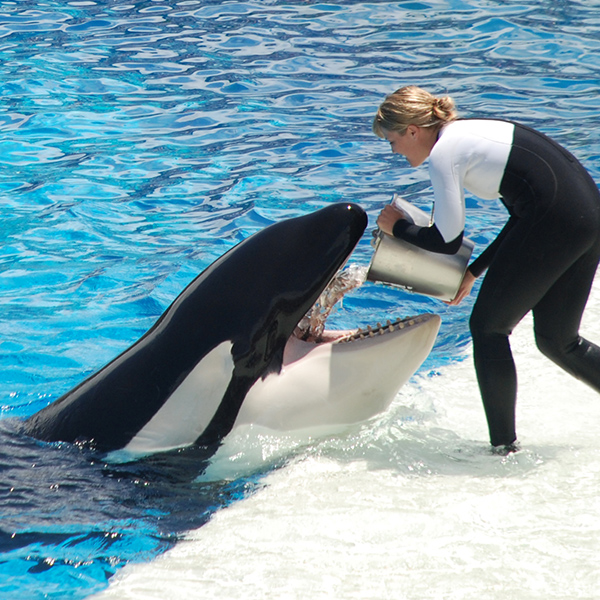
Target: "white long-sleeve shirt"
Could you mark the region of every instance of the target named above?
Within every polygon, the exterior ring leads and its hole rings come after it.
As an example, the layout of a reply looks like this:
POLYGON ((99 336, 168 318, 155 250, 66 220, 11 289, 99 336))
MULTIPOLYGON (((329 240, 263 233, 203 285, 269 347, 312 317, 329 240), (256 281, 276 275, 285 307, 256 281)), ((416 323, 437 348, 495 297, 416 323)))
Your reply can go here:
POLYGON ((512 146, 515 127, 514 123, 498 120, 476 119, 466 119, 451 122, 443 127, 429 157, 429 172, 434 194, 434 224, 428 228, 417 227, 405 221, 398 221, 394 227, 394 235, 429 250, 446 253, 455 253, 460 246, 465 226, 465 189, 483 199, 495 199, 500 197, 500 187, 512 146))

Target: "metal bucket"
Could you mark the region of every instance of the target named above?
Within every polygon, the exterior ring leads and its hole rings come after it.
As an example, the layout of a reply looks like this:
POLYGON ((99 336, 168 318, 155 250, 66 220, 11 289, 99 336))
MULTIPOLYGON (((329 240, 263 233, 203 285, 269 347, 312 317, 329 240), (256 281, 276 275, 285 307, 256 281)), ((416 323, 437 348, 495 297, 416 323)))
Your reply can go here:
MULTIPOLYGON (((410 291, 448 301, 454 298, 460 286, 474 247, 473 242, 465 237, 457 254, 451 255, 431 252, 420 248, 403 240, 389 236, 379 230, 375 242, 375 249, 367 275, 368 280, 395 285, 410 291)), ((408 202, 395 198, 394 202, 417 226, 429 226, 431 217, 408 202)))

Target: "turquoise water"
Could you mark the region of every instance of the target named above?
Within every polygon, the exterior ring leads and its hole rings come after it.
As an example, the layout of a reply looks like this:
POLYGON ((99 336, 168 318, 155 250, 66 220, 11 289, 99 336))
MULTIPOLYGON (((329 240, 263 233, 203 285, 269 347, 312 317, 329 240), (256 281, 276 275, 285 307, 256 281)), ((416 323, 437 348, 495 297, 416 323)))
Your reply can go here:
MULTIPOLYGON (((139 337, 196 274, 236 243, 270 223, 343 200, 361 203, 373 220, 394 191, 428 208, 427 170, 411 170, 369 131, 373 111, 386 93, 411 82, 454 97, 463 116, 498 116, 520 120, 549 134, 569 148, 600 182, 600 2, 545 2, 310 2, 90 1, 67 2, 0 2, 0 193, 2 201, 0 263, 0 408, 1 530, 0 595, 4 598, 82 598, 106 586, 108 578, 128 561, 146 561, 173 545, 183 530, 199 526, 220 508, 260 487, 261 473, 226 484, 180 484, 171 488, 150 471, 112 471, 73 448, 36 446, 18 436, 15 420, 31 414, 72 387, 139 337)), ((422 372, 431 373, 464 355, 469 302, 452 310, 437 302, 366 284, 334 316, 333 325, 344 327, 427 310, 441 313, 444 323, 438 343, 422 372)), ((482 247, 505 217, 500 206, 469 198, 469 235, 482 247)), ((367 234, 352 259, 366 265, 371 254, 367 234)))

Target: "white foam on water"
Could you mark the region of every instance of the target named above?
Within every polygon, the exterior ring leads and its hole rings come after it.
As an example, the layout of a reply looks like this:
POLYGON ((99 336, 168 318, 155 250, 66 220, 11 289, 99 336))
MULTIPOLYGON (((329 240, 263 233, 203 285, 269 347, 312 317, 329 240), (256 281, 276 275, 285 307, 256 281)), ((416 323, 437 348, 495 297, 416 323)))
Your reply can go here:
MULTIPOLYGON (((216 513, 207 525, 191 533, 171 551, 148 564, 129 565, 114 577, 109 588, 96 598, 143 599, 338 599, 409 600, 597 598, 600 588, 600 396, 553 365, 535 349, 530 316, 517 329, 512 339, 519 375, 518 430, 522 451, 503 457, 489 453, 486 425, 470 358, 443 368, 436 375, 417 375, 402 391, 386 415, 346 433, 297 447, 297 440, 244 431, 233 444, 231 454, 219 457, 216 464, 232 475, 246 467, 238 444, 250 443, 254 460, 270 460, 295 448, 291 462, 264 478, 265 486, 253 495, 216 513)), ((597 285, 586 312, 582 334, 600 343, 600 293, 597 285)))

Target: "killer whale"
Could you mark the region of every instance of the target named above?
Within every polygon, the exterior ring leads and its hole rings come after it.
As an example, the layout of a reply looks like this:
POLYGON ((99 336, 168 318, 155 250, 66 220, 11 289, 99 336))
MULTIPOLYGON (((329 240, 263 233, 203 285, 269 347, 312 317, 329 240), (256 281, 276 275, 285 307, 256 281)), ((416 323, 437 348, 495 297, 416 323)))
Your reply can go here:
MULTIPOLYGON (((382 394, 376 381, 369 384, 375 390, 376 404, 346 412, 343 404, 333 411, 328 392, 331 375, 315 376, 312 392, 322 384, 326 390, 308 403, 296 378, 288 375, 299 370, 297 366, 311 362, 321 374, 331 366, 324 357, 328 344, 312 344, 294 339, 293 330, 355 248, 367 225, 366 213, 357 204, 336 203, 307 215, 272 224, 235 246, 201 273, 179 295, 148 332, 115 359, 48 406, 28 418, 24 424, 25 434, 44 441, 85 442, 100 452, 134 458, 194 445, 217 446, 235 425, 255 418, 273 428, 311 426, 324 421, 363 419, 381 410, 429 353, 439 326, 439 316, 422 316, 418 323, 396 325, 396 336, 403 330, 422 330, 416 352, 408 342, 411 358, 386 385, 382 394), (272 414, 304 415, 301 419, 268 417, 270 404, 262 398, 271 398, 272 414), (313 410, 312 418, 305 418, 324 396, 331 409, 313 410), (285 401, 290 387, 277 382, 289 382, 295 390, 291 404, 285 401)), ((362 364, 362 371, 372 370, 372 365, 362 364)), ((340 384, 344 374, 333 377, 340 384)), ((339 356, 342 350, 331 353, 339 356)))

